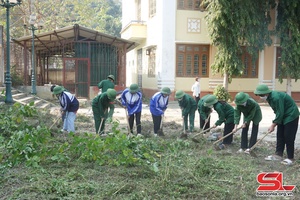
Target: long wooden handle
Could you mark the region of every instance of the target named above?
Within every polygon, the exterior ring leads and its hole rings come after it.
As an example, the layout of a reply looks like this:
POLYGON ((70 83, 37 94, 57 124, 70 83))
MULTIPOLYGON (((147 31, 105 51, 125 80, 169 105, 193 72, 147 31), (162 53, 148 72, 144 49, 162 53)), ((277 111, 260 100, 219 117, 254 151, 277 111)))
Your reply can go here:
POLYGON ((199 133, 195 134, 192 138, 194 138, 199 135, 204 134, 204 133, 209 131, 214 128, 212 127, 209 128, 204 130, 199 133))
MULTIPOLYGON (((224 139, 235 133, 233 130, 232 132, 231 132, 228 134, 222 137, 218 140, 213 143, 213 145, 214 145, 224 139)), ((242 126, 240 127, 236 130, 237 131, 243 128, 242 126)))
POLYGON ((271 133, 272 132, 267 132, 264 136, 255 143, 249 150, 250 151, 251 151, 264 139, 267 135, 271 133))
POLYGON ((49 129, 53 129, 51 128, 57 123, 60 118, 61 120, 61 116, 58 116, 54 122, 50 127, 49 129))
POLYGON ((127 107, 123 108, 125 109, 126 119, 127 124, 128 134, 132 133, 131 132, 130 130, 129 119, 127 109, 127 107))
POLYGON ((162 128, 162 127, 164 115, 161 116, 160 131, 162 128))
POLYGON ((104 118, 102 118, 101 121, 97 134, 99 134, 104 120, 104 118))
MULTIPOLYGON (((103 123, 105 119, 103 118, 102 117, 101 121, 97 134, 99 134, 103 123)), ((104 114, 106 113, 107 109, 105 109, 104 114)))

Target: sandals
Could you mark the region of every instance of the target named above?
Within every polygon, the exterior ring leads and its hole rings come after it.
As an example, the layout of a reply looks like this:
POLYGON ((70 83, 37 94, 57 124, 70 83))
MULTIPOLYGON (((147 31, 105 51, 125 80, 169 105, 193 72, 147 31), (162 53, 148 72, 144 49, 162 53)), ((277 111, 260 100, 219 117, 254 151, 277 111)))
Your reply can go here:
POLYGON ((283 160, 281 163, 281 164, 288 165, 292 165, 293 163, 293 161, 292 160, 287 158, 288 159, 283 160))
POLYGON ((271 156, 267 156, 265 159, 265 160, 270 161, 277 161, 282 159, 283 158, 277 155, 269 155, 271 156))

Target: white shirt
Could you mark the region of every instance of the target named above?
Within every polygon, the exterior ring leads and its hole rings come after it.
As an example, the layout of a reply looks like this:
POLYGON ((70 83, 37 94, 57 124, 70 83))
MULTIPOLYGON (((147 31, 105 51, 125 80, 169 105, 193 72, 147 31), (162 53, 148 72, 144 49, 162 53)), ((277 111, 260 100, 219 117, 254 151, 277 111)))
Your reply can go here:
POLYGON ((201 91, 200 90, 200 85, 198 81, 194 81, 196 82, 192 85, 191 91, 193 92, 193 96, 198 97, 201 91))

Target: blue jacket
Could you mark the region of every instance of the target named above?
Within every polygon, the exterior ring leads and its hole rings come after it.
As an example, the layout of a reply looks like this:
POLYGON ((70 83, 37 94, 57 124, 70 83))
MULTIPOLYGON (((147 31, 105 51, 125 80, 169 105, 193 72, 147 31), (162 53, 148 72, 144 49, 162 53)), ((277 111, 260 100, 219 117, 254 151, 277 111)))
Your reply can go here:
POLYGON ((124 90, 121 96, 122 105, 127 107, 128 113, 129 116, 139 112, 141 112, 142 108, 142 93, 140 91, 134 94, 130 93, 128 88, 124 90))
POLYGON ((152 115, 156 116, 160 116, 164 114, 164 110, 166 110, 168 105, 169 96, 163 97, 163 94, 160 92, 156 92, 152 97, 150 101, 150 111, 152 115))
POLYGON ((64 91, 63 91, 59 97, 59 101, 61 106, 64 111, 72 112, 76 112, 79 108, 79 103, 75 96, 73 96, 70 92, 64 91))

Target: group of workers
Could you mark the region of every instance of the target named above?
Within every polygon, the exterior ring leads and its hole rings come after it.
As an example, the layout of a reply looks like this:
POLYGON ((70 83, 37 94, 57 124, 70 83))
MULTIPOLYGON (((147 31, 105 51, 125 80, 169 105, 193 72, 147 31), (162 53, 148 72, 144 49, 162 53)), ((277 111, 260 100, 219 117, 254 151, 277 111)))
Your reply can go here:
MULTIPOLYGON (((204 130, 210 128, 210 116, 213 108, 218 114, 218 120, 211 126, 214 128, 224 123, 224 129, 223 136, 230 134, 228 137, 224 137, 223 141, 218 146, 219 149, 224 149, 233 142, 233 134, 238 130, 238 126, 240 122, 241 114, 244 116, 242 125, 241 144, 238 153, 244 152, 246 153, 250 153, 250 149, 256 144, 259 126, 259 124, 262 119, 262 113, 259 104, 246 93, 240 92, 236 94, 234 101, 236 105, 235 108, 226 102, 218 99, 215 95, 204 95, 199 101, 197 106, 200 117, 200 127, 204 130), (249 143, 248 140, 248 134, 249 126, 252 121, 252 129, 249 143)), ((261 84, 255 89, 254 94, 269 104, 275 114, 275 118, 268 129, 268 133, 272 133, 277 126, 276 141, 276 147, 275 154, 266 157, 265 160, 282 160, 281 164, 290 165, 294 162, 294 150, 296 135, 298 129, 299 113, 298 107, 293 99, 287 93, 276 91, 271 91, 267 85, 261 84), (283 152, 286 147, 287 158, 283 160, 283 152)), ((194 126, 194 121, 196 105, 196 101, 187 94, 182 91, 176 91, 175 98, 177 99, 182 110, 182 116, 184 119, 184 127, 188 127, 187 118, 189 118, 189 131, 193 132, 194 126)))
MULTIPOLYGON (((205 130, 210 128, 210 117, 214 108, 218 115, 218 120, 213 124, 211 128, 216 128, 224 123, 224 127, 223 136, 230 135, 224 138, 222 142, 218 145, 218 149, 224 149, 233 142, 233 133, 237 132, 241 116, 243 113, 243 118, 241 138, 241 144, 238 153, 244 152, 249 153, 250 149, 257 141, 259 124, 262 119, 262 113, 259 104, 246 93, 242 92, 237 93, 234 100, 236 105, 235 108, 225 101, 218 100, 216 96, 209 94, 200 98, 200 88, 198 95, 193 94, 194 98, 188 94, 181 90, 176 91, 175 96, 182 111, 183 125, 184 132, 193 132, 195 115, 197 109, 200 117, 200 129, 205 130), (252 121, 252 129, 249 143, 248 140, 248 134, 249 126, 252 121)), ((293 163, 294 159, 294 146, 296 135, 298 129, 299 113, 298 107, 292 98, 287 94, 283 92, 271 91, 266 84, 260 84, 253 93, 269 103, 275 114, 275 118, 268 130, 269 133, 273 132, 277 125, 276 144, 276 153, 265 158, 265 160, 282 160, 284 149, 286 148, 287 154, 287 158, 282 161, 283 164, 289 165, 293 163)), ((126 110, 126 119, 128 123, 129 132, 133 134, 134 120, 136 124, 137 135, 142 135, 141 119, 142 105, 142 94, 137 84, 131 84, 130 87, 122 91, 120 99, 116 99, 117 95, 114 82, 115 78, 113 75, 109 75, 106 80, 101 81, 98 85, 100 92, 92 101, 92 108, 96 132, 104 136, 105 121, 110 121, 114 112, 114 105, 117 100, 126 110)), ((57 86, 50 89, 56 95, 60 102, 63 119, 63 131, 70 132, 75 132, 74 122, 79 105, 78 101, 75 96, 68 92, 61 86, 57 86)), ((150 100, 150 111, 152 116, 154 128, 154 136, 164 136, 160 130, 164 114, 167 108, 171 91, 169 87, 165 87, 153 95, 150 100)), ((197 78, 192 88, 199 88, 197 84, 197 78)))

